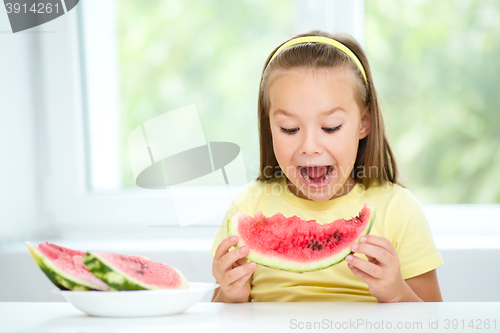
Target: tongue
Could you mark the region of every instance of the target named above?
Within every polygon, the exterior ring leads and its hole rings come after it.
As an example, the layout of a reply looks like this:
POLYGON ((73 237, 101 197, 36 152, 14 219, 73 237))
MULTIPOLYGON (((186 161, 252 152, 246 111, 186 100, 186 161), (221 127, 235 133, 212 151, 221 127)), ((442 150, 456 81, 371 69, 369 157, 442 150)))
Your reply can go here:
POLYGON ((307 167, 307 175, 311 178, 319 178, 323 177, 326 173, 328 169, 328 167, 324 166, 321 166, 317 167, 307 167))

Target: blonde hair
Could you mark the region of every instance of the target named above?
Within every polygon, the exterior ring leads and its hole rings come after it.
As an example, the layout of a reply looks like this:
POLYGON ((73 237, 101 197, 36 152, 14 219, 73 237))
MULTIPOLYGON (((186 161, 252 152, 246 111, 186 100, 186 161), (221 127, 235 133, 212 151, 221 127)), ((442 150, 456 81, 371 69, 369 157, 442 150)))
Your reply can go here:
POLYGON ((347 68, 354 74, 354 80, 356 101, 361 109, 367 108, 371 117, 370 132, 366 137, 360 140, 356 158, 351 175, 356 182, 362 184, 367 190, 376 178, 381 184, 388 182, 403 186, 398 179, 398 168, 392 151, 386 137, 381 108, 373 82, 370 68, 366 56, 358 42, 349 35, 332 34, 317 30, 299 34, 285 41, 273 50, 267 59, 262 73, 259 91, 258 106, 260 153, 260 171, 256 181, 274 181, 281 177, 275 176, 279 173, 283 175, 275 156, 273 146, 270 125, 269 112, 270 104, 267 92, 271 74, 277 70, 287 70, 293 68, 310 68, 314 69, 347 68), (307 43, 294 45, 283 50, 270 63, 271 59, 280 46, 292 39, 306 36, 321 36, 331 38, 343 44, 351 50, 359 60, 364 68, 367 79, 367 85, 359 68, 354 61, 341 51, 333 46, 322 43, 307 43), (375 166, 376 174, 367 173, 361 171, 371 170, 375 166))

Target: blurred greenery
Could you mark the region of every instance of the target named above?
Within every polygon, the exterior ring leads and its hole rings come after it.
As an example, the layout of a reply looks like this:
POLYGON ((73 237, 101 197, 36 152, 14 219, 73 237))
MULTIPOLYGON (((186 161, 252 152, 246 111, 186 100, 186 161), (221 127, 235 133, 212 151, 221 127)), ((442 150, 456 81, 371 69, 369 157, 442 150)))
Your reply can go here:
MULTIPOLYGON (((366 0, 365 45, 386 117, 387 130, 409 188, 424 203, 500 203, 500 191, 500 133, 496 127, 500 122, 500 93, 500 42, 500 1, 496 0, 405 0, 366 0)), ((123 187, 134 186, 127 144, 128 134, 140 124, 163 113, 191 104, 196 105, 207 141, 227 141, 236 143, 241 147, 249 181, 255 177, 259 159, 257 125, 257 96, 261 70, 266 58, 275 46, 294 33, 294 0, 199 1, 193 0, 119 0, 118 5, 118 20, 121 120, 121 158, 123 187)))
POLYGON ((500 123, 500 0, 442 0, 438 1, 418 0, 385 0, 381 1, 365 0, 366 18, 365 45, 377 88, 387 117, 386 122, 400 165, 407 180, 408 187, 424 203, 500 203, 500 131, 497 127, 500 123))
POLYGON ((146 121, 166 112, 195 103, 207 141, 224 141, 236 143, 241 147, 249 181, 255 178, 259 156, 257 117, 257 100, 261 71, 267 57, 274 47, 293 34, 293 0, 279 0, 275 1, 255 0, 240 1, 220 0, 201 1, 193 0, 119 0, 118 5, 118 31, 120 80, 121 148, 122 183, 124 187, 135 186, 128 150, 128 136, 132 130, 146 121))

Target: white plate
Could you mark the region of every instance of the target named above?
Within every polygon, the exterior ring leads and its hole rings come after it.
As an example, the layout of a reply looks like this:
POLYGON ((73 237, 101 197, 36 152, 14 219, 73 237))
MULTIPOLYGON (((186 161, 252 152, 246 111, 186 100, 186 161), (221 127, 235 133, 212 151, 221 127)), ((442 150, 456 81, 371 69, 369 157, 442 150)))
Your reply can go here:
POLYGON ((181 313, 202 299, 206 293, 219 287, 217 283, 211 283, 189 282, 189 288, 185 289, 141 290, 135 291, 80 291, 52 290, 52 292, 62 295, 67 301, 80 310, 92 316, 117 317, 161 316, 181 313))

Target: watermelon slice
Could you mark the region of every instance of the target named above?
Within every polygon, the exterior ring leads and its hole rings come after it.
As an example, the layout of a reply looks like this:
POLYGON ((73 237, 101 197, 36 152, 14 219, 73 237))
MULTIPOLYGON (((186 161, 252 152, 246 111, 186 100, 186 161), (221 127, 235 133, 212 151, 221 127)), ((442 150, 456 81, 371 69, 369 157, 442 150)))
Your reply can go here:
POLYGON ((303 272, 323 269, 343 261, 346 256, 351 253, 350 245, 362 236, 369 233, 375 220, 375 209, 365 204, 358 215, 347 220, 339 219, 324 225, 318 224, 315 220, 305 221, 296 216, 285 218, 280 212, 270 217, 265 217, 260 210, 253 217, 245 215, 238 211, 228 222, 228 236, 236 235, 240 238, 236 247, 246 246, 249 250, 248 259, 262 265, 288 271, 303 272))
POLYGON ((86 254, 85 252, 70 249, 47 242, 34 245, 29 242, 24 242, 28 247, 33 258, 40 268, 55 285, 62 290, 78 290, 82 291, 87 290, 113 290, 109 286, 90 272, 83 263, 83 259, 86 254))
POLYGON ((118 290, 168 289, 173 289, 188 288, 188 284, 186 279, 180 271, 167 265, 150 260, 144 257, 116 254, 101 252, 88 252, 83 261, 87 268, 95 275, 112 287, 118 290))

